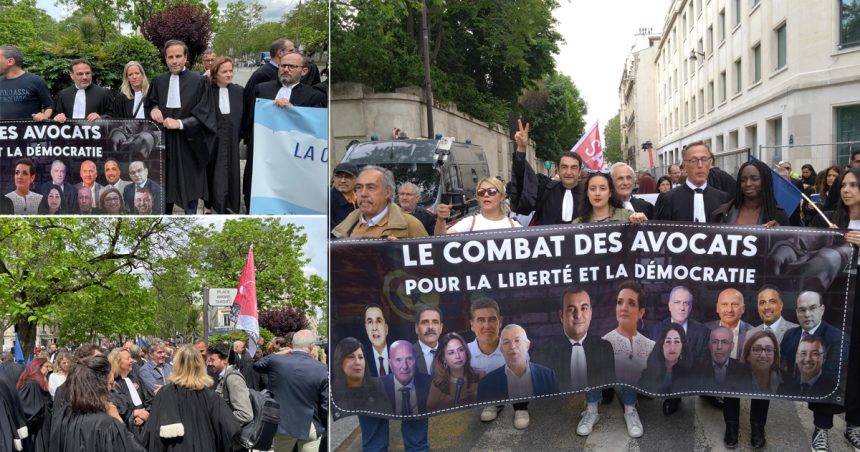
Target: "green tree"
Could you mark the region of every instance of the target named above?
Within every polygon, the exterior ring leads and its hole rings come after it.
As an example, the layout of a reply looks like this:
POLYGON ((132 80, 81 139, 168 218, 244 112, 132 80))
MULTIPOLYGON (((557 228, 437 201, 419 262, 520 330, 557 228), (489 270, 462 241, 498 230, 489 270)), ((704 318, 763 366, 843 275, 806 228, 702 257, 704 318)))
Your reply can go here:
POLYGON ((556 161, 561 153, 568 150, 574 145, 584 132, 584 116, 587 112, 586 102, 581 98, 577 88, 568 76, 558 73, 547 76, 538 84, 536 89, 526 91, 520 99, 520 106, 526 111, 526 120, 531 123, 530 137, 535 143, 535 151, 538 158, 542 160, 556 161))
POLYGON ((247 42, 251 53, 255 53, 269 50, 273 41, 282 38, 286 35, 286 29, 282 23, 274 22, 262 22, 253 29, 247 42))
POLYGON ((219 17, 220 26, 213 41, 213 47, 219 55, 226 55, 239 56, 258 51, 252 44, 253 31, 262 21, 263 6, 257 2, 247 4, 241 0, 233 3, 229 3, 219 17))
POLYGON ((620 117, 617 113, 605 126, 603 131, 604 143, 604 158, 607 164, 625 161, 624 160, 623 153, 621 146, 620 123, 620 117))
POLYGON ((94 318, 88 320, 83 329, 69 326, 64 332, 74 337, 81 337, 90 328, 106 328, 105 334, 127 333, 140 326, 111 317, 133 316, 143 311, 118 311, 114 309, 91 309, 98 303, 125 303, 112 299, 112 294, 125 294, 137 301, 145 301, 145 296, 135 288, 134 282, 160 268, 161 260, 185 247, 191 219, 145 218, 134 219, 118 218, 79 218, 50 219, 19 218, 0 221, 0 310, 17 329, 18 336, 27 355, 32 350, 36 339, 36 324, 49 322, 54 315, 80 321, 75 303, 83 303, 81 310, 94 318))
POLYGON ((285 36, 297 40, 296 44, 303 46, 306 54, 311 55, 328 50, 329 6, 328 0, 310 0, 305 2, 300 2, 299 6, 284 15, 282 21, 287 32, 285 36))
POLYGON ((44 11, 36 6, 36 0, 0 0, 0 38, 0 43, 15 45, 21 47, 43 39, 50 39, 56 33, 57 23, 44 11))

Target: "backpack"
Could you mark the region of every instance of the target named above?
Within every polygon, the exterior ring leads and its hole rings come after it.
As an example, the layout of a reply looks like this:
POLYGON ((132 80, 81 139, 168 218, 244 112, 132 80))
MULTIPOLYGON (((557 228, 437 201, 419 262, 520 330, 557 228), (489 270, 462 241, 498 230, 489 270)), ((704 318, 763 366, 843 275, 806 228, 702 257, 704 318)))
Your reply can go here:
MULTIPOLYGON (((251 421, 244 425, 234 439, 242 447, 248 449, 271 450, 280 419, 280 406, 268 390, 259 391, 248 388, 253 417, 251 421)), ((243 384, 245 384, 243 375, 235 372, 229 372, 224 376, 223 396, 232 409, 226 378, 234 373, 243 378, 243 384)))

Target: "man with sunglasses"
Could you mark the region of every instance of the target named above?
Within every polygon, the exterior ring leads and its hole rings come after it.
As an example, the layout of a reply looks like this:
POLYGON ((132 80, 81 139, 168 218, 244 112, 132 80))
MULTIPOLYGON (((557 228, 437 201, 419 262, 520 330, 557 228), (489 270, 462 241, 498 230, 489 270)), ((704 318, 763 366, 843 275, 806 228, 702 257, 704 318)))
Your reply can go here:
POLYGON ((713 211, 730 200, 730 194, 709 186, 708 181, 709 174, 714 162, 714 157, 709 148, 704 142, 698 141, 689 144, 682 152, 683 165, 687 175, 686 182, 668 192, 660 194, 655 205, 656 219, 667 221, 708 222, 713 211))
POLYGON ((510 203, 513 211, 522 215, 527 215, 534 211, 533 221, 535 225, 548 225, 569 223, 578 216, 576 205, 580 197, 579 177, 583 159, 575 152, 563 152, 557 163, 557 172, 558 180, 551 179, 545 175, 536 173, 526 160, 528 141, 529 123, 523 127, 522 120, 518 120, 519 129, 515 135, 516 149, 512 163, 512 176, 510 194, 510 203))

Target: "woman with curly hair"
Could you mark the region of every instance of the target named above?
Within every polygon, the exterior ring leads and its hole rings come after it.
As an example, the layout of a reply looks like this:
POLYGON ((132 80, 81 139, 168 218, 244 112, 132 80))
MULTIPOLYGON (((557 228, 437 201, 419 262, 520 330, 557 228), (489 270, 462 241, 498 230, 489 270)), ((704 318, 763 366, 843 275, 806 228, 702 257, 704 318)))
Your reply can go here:
POLYGON ((16 386, 26 420, 29 436, 24 442, 24 449, 39 452, 50 452, 49 444, 52 414, 52 400, 49 390, 48 382, 46 377, 51 370, 51 364, 46 358, 34 358, 26 367, 19 377, 16 386))

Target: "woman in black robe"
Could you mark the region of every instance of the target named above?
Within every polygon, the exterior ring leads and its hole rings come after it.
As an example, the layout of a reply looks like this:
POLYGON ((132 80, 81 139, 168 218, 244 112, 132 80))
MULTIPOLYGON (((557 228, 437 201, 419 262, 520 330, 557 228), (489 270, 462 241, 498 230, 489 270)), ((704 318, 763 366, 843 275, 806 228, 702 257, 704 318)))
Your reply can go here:
POLYGON ((192 345, 185 345, 178 348, 173 358, 173 370, 168 384, 160 388, 153 401, 150 416, 146 424, 148 447, 149 452, 232 452, 232 437, 240 430, 240 424, 223 398, 210 388, 213 382, 206 372, 204 361, 200 353, 192 345))
POLYGON ((152 401, 154 396, 133 370, 134 361, 127 349, 114 349, 108 356, 113 374, 115 378, 112 387, 112 398, 121 417, 138 442, 145 444, 146 422, 149 417, 152 401))
POLYGON ((232 83, 233 75, 233 61, 228 57, 219 57, 210 69, 213 98, 212 104, 216 111, 217 123, 217 137, 213 154, 207 166, 208 197, 204 206, 218 214, 240 213, 240 204, 241 190, 239 168, 239 144, 244 103, 242 87, 232 83))
POLYGON ((149 88, 149 83, 144 70, 140 63, 133 61, 129 61, 124 68, 122 78, 122 83, 119 92, 116 96, 114 110, 117 117, 127 119, 149 119, 150 109, 149 103, 147 99, 149 88))
POLYGON ((50 452, 49 441, 52 413, 52 400, 48 387, 47 375, 51 370, 51 364, 46 358, 35 358, 27 366, 18 379, 16 386, 27 425, 29 434, 24 442, 26 450, 32 450, 36 452, 50 452))
POLYGON ((113 381, 110 362, 102 355, 85 358, 78 362, 70 372, 65 384, 64 395, 66 402, 51 431, 50 438, 52 451, 61 452, 140 452, 146 450, 136 442, 131 432, 126 429, 115 405, 110 402, 110 388, 113 381))
POLYGON ((23 449, 23 441, 28 435, 28 430, 26 424, 26 420, 17 393, 14 389, 14 381, 7 381, 5 375, 0 374, 0 452, 17 452, 23 449))

